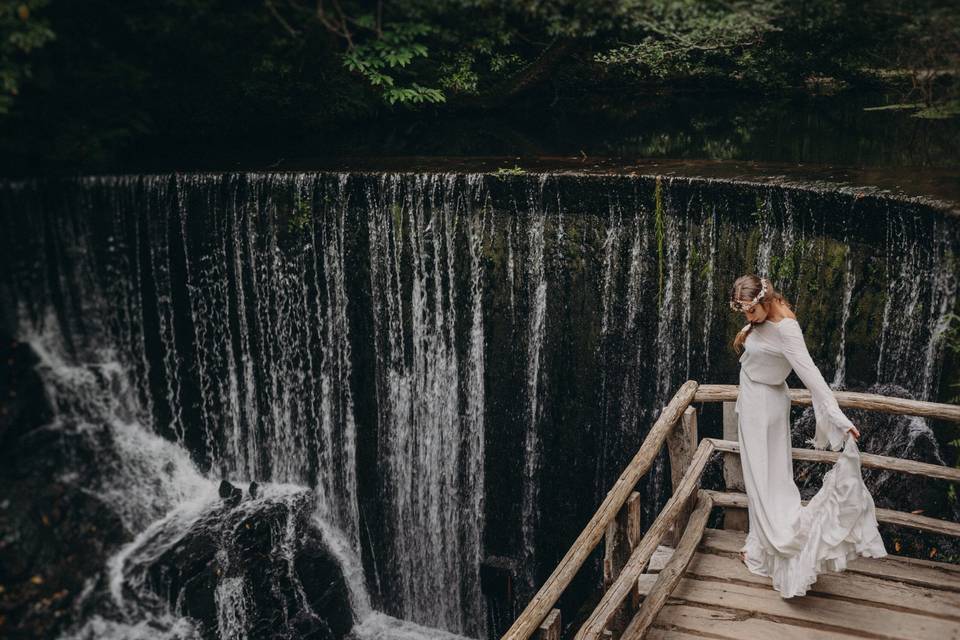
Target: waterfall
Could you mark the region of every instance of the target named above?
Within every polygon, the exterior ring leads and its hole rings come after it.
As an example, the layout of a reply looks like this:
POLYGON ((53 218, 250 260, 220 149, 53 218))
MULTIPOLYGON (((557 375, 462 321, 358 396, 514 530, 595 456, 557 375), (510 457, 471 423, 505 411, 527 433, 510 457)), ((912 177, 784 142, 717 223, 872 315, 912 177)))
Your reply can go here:
POLYGON ((390 595, 401 617, 425 625, 474 634, 482 633, 483 605, 479 595, 479 554, 482 519, 484 373, 482 304, 480 294, 483 218, 472 207, 483 196, 475 180, 461 196, 459 176, 427 176, 407 185, 397 178, 384 178, 377 191, 369 191, 370 276, 374 307, 381 476, 381 489, 388 497, 388 525, 394 579, 400 583, 390 595), (464 321, 459 315, 456 303, 456 245, 460 232, 466 235, 470 257, 468 276, 471 301, 464 321), (469 330, 468 362, 461 362, 456 346, 458 328, 466 321, 469 330), (409 300, 403 290, 409 285, 409 300))
MULTIPOLYGON (((956 222, 922 205, 890 198, 861 199, 823 190, 674 177, 407 173, 249 173, 87 178, 0 184, 0 331, 32 348, 54 417, 41 429, 56 433, 68 448, 62 482, 82 488, 117 515, 118 531, 98 576, 86 576, 67 637, 213 637, 255 637, 263 608, 274 607, 285 634, 325 619, 303 563, 331 557, 347 589, 353 638, 497 636, 503 612, 521 606, 597 506, 677 387, 688 378, 719 383, 735 382, 736 362, 727 347, 742 321, 721 304, 734 277, 749 270, 768 271, 794 300, 801 321, 821 332, 808 345, 817 364, 835 364, 834 385, 898 384, 918 398, 934 400, 953 371, 945 371, 945 339, 957 306, 959 229, 956 222), (202 589, 211 617, 201 624, 186 595, 168 600, 169 556, 198 535, 220 572, 202 589), (481 581, 481 567, 513 572, 512 602, 481 581), (258 541, 271 544, 253 566, 236 539, 265 522, 258 541), (221 479, 234 482, 243 499, 231 508, 216 492, 221 479)), ((662 455, 640 486, 647 522, 670 493, 662 455)))
POLYGON ((522 538, 525 558, 526 585, 531 594, 535 587, 536 532, 539 513, 538 503, 540 490, 539 471, 542 455, 539 439, 540 421, 542 409, 541 400, 542 353, 546 327, 547 285, 545 263, 545 235, 546 211, 537 207, 531 195, 531 218, 528 232, 527 281, 528 285, 529 317, 527 328, 526 383, 527 421, 524 439, 522 506, 522 538))
POLYGON ((835 364, 835 373, 832 386, 836 387, 844 385, 846 373, 846 340, 847 326, 850 319, 851 309, 851 303, 855 279, 852 262, 852 251, 848 245, 845 250, 844 269, 844 287, 842 301, 843 312, 840 327, 840 341, 835 364))
POLYGON ((917 393, 919 398, 932 399, 942 360, 943 347, 942 342, 951 311, 955 309, 960 278, 957 274, 953 231, 947 220, 935 220, 927 231, 916 218, 889 206, 886 212, 884 259, 886 293, 884 301, 877 366, 877 381, 899 384, 917 393))

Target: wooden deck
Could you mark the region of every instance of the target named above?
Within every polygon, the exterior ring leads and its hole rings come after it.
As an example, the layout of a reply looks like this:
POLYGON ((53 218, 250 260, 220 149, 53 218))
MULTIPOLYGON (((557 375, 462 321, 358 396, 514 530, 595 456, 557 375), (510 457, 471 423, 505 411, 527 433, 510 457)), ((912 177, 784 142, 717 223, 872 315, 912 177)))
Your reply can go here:
MULTIPOLYGON (((891 556, 881 559, 857 558, 842 573, 824 572, 803 597, 784 599, 771 587, 770 579, 750 573, 739 559, 738 551, 746 534, 736 531, 707 529, 682 578, 657 616, 645 637, 653 639, 763 639, 790 640, 864 638, 924 640, 960 640, 960 565, 891 556)), ((672 547, 660 546, 651 558, 647 571, 637 580, 640 596, 648 594, 673 552, 672 547)))
MULTIPOLYGON (((748 523, 734 408, 739 388, 731 385, 702 385, 690 379, 681 386, 648 431, 645 440, 560 562, 501 640, 631 640, 677 638, 804 640, 854 638, 927 640, 960 640, 960 565, 890 556, 882 559, 857 558, 845 571, 822 573, 804 596, 786 599, 773 589, 769 578, 750 573, 738 557, 748 523), (589 615, 566 627, 557 601, 601 540, 604 546, 602 590, 589 615), (673 494, 641 536, 639 495, 634 489, 665 445, 669 454, 673 494), (698 437, 696 402, 723 402, 724 439, 698 437), (702 474, 713 454, 722 455, 725 492, 700 488, 702 474), (706 528, 712 509, 723 509, 723 530, 706 528)), ((849 392, 834 392, 840 406, 960 422, 960 406, 849 392)), ((861 452, 861 465, 960 483, 960 469, 861 452)), ((907 511, 877 509, 877 521, 915 530, 960 537, 960 524, 907 511)), ((793 448, 792 458, 833 465, 839 453, 793 448)), ((792 404, 811 404, 809 391, 789 390, 792 404)))

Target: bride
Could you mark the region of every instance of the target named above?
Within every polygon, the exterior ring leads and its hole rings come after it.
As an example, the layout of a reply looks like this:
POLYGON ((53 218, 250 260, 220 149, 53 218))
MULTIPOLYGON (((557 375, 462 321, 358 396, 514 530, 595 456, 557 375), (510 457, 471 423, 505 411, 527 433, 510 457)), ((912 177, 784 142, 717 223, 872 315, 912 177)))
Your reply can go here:
POLYGON ((730 305, 734 310, 744 313, 749 323, 736 335, 733 345, 741 364, 736 410, 738 417, 738 439, 748 505, 749 531, 740 555, 750 572, 772 578, 773 586, 784 599, 804 594, 822 571, 844 571, 848 562, 859 556, 882 557, 887 555, 877 524, 874 502, 862 479, 857 441, 861 433, 842 411, 807 350, 802 330, 789 304, 768 279, 749 274, 737 279, 732 286, 730 305), (840 456, 824 477, 822 487, 806 506, 801 505, 800 493, 794 481, 791 452, 790 401, 785 380, 792 368, 811 393, 816 422, 816 436, 806 441, 815 448, 841 451, 840 456))

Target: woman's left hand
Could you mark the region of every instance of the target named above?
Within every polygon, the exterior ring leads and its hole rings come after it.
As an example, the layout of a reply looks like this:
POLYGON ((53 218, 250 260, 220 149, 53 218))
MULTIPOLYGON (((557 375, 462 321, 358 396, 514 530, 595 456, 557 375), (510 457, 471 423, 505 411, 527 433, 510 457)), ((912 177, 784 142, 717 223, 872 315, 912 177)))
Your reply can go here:
POLYGON ((848 431, 853 436, 855 440, 859 440, 860 433, 858 429, 854 426, 851 426, 848 431))

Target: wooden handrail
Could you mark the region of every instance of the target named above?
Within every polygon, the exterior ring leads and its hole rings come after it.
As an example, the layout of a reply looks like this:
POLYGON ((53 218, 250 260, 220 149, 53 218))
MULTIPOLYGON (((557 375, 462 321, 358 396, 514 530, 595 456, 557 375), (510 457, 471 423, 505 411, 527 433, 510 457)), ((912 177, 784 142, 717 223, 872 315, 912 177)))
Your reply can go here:
MULTIPOLYGON (((935 518, 889 509, 875 508, 877 521, 898 526, 908 527, 934 533, 960 537, 960 524, 935 518)), ((748 499, 746 494, 738 492, 723 492, 707 490, 717 507, 748 508, 748 499)), ((801 504, 806 505, 809 501, 803 500, 801 504)))
POLYGON ((649 469, 659 453, 667 436, 694 398, 698 385, 695 380, 689 380, 681 386, 650 429, 640 448, 615 483, 598 509, 540 589, 501 640, 526 640, 535 631, 604 535, 607 524, 614 518, 640 479, 649 469))
POLYGON ((674 552, 667 564, 660 572, 654 585, 645 598, 639 610, 621 636, 621 640, 641 640, 682 578, 702 539, 713 505, 712 497, 701 489, 697 494, 697 498, 693 512, 674 552))
POLYGON ((672 524, 682 512, 693 494, 698 488, 703 471, 714 449, 711 439, 703 439, 700 444, 682 481, 646 533, 621 571, 617 579, 604 595, 588 619, 575 636, 575 640, 593 640, 600 637, 635 585, 639 576, 672 524))
MULTIPOLYGON (((681 386, 650 429, 643 443, 594 514, 557 566, 501 640, 527 640, 537 629, 604 535, 606 527, 617 515, 640 478, 647 473, 683 412, 694 402, 727 402, 737 400, 739 390, 738 385, 699 385, 695 380, 689 380, 681 386)), ((713 452, 739 453, 739 443, 729 440, 704 438, 700 442, 682 480, 599 603, 576 636, 576 640, 593 640, 600 637, 634 587, 637 579, 669 528, 685 509, 698 485, 707 460, 713 452)), ((906 415, 911 415, 960 422, 960 406, 853 392, 833 392, 839 406, 906 415)), ((864 467, 891 470, 960 483, 960 469, 892 457, 861 453, 861 463, 864 467)), ((960 524, 914 514, 877 508, 877 521, 960 537, 960 524)), ((712 506, 747 508, 746 494, 702 490, 712 506)), ((825 463, 835 462, 840 454, 834 451, 792 448, 793 459, 825 463)), ((805 389, 789 389, 791 404, 812 405, 811 393, 805 389)))
MULTIPOLYGON (((955 482, 960 482, 960 468, 955 468, 900 458, 860 452, 860 458, 862 467, 889 470, 939 479, 955 482)), ((792 459, 811 461, 821 463, 832 463, 838 459, 840 452, 799 448, 792 448, 792 459)), ((711 438, 717 450, 727 452, 739 454, 740 450, 739 442, 711 438)))
MULTIPOLYGON (((908 415, 942 419, 960 423, 960 405, 947 404, 892 397, 867 393, 840 391, 833 391, 834 395, 840 407, 845 407, 908 415)), ((698 386, 694 402, 712 402, 735 401, 738 395, 738 385, 703 384, 698 386)), ((805 389, 790 389, 788 393, 792 404, 803 405, 812 405, 811 393, 805 389)))

